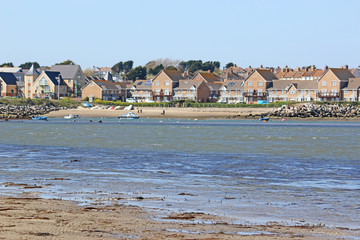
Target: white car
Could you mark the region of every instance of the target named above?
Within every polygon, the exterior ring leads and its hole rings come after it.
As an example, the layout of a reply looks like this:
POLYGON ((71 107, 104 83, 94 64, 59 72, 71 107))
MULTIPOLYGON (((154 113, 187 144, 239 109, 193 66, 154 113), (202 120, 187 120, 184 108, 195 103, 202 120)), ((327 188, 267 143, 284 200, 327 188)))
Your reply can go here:
POLYGON ((145 99, 145 103, 155 103, 155 101, 149 99, 145 99))
POLYGON ((137 101, 133 98, 128 98, 127 97, 126 102, 132 103, 136 103, 137 101))

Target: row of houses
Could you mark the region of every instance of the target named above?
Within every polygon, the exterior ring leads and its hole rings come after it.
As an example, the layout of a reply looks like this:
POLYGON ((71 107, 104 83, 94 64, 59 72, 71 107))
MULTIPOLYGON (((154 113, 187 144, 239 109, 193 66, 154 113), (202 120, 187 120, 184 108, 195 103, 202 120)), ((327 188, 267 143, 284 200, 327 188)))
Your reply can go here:
POLYGON ((283 72, 281 71, 276 74, 271 70, 267 69, 255 69, 244 79, 226 79, 223 81, 215 75, 211 73, 198 73, 190 79, 186 79, 178 71, 170 70, 163 70, 151 80, 136 80, 131 89, 132 97, 140 101, 152 100, 156 101, 191 100, 201 102, 212 102, 216 101, 226 103, 256 103, 260 100, 269 102, 284 101, 359 101, 360 83, 360 78, 356 78, 347 67, 337 68, 331 68, 325 67, 325 70, 315 69, 304 71, 300 70, 283 72))
POLYGON ((79 65, 54 65, 49 69, 43 70, 41 73, 33 67, 23 73, 23 82, 19 81, 19 77, 13 73, 0 71, 0 88, 1 96, 20 96, 28 98, 55 98, 70 96, 93 99, 98 98, 105 100, 118 100, 125 101, 129 96, 140 102, 154 101, 161 102, 180 100, 190 100, 201 102, 248 103, 256 103, 260 100, 269 102, 286 101, 359 101, 360 81, 358 69, 348 69, 348 67, 316 69, 314 66, 303 68, 291 69, 287 67, 274 69, 264 68, 254 69, 250 67, 245 69, 237 67, 232 67, 223 72, 220 78, 211 72, 199 72, 194 75, 188 72, 181 73, 176 70, 163 70, 150 80, 138 80, 129 83, 115 81, 109 71, 103 77, 95 76, 86 78, 79 65))

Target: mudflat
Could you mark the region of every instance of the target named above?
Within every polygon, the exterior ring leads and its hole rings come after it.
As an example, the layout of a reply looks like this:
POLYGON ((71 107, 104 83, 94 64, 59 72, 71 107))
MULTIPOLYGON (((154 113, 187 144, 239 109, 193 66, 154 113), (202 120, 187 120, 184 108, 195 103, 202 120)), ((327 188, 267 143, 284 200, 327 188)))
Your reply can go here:
POLYGON ((87 206, 76 205, 74 202, 54 199, 43 199, 27 195, 16 197, 0 196, 0 239, 123 239, 241 239, 335 239, 358 236, 360 239, 360 229, 334 228, 328 228, 322 225, 305 225, 287 226, 277 222, 269 222, 264 225, 244 225, 234 223, 232 219, 201 213, 188 212, 174 213, 166 213, 138 207, 113 203, 87 206))

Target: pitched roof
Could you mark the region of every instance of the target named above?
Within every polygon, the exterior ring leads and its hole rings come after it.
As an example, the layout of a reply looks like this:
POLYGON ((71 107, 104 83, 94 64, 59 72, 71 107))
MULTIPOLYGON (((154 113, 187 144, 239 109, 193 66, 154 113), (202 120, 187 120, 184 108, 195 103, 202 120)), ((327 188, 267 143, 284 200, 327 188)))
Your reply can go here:
POLYGON ((231 70, 229 71, 223 72, 221 76, 224 79, 238 80, 241 79, 241 76, 240 76, 236 74, 231 70))
POLYGON ((312 76, 315 77, 321 77, 324 73, 326 71, 319 69, 317 69, 313 71, 312 76))
POLYGON ((80 66, 78 65, 53 65, 50 69, 50 71, 57 71, 61 73, 62 78, 67 79, 72 79, 77 78, 77 73, 80 68, 80 66))
POLYGON ((269 70, 256 69, 255 71, 259 73, 266 81, 271 81, 277 79, 277 77, 269 70))
POLYGON ((17 80, 13 73, 4 72, 0 72, 0 78, 8 85, 17 85, 16 80, 17 82, 17 80))
POLYGON ((245 88, 243 86, 243 82, 245 81, 241 80, 227 80, 224 84, 223 82, 223 86, 227 86, 225 87, 229 90, 235 90, 241 89, 245 88))
POLYGON ((329 68, 328 70, 332 71, 336 76, 339 80, 349 80, 349 78, 354 78, 354 76, 348 69, 338 68, 329 68))
POLYGON ((348 83, 347 86, 343 89, 346 90, 356 90, 360 88, 360 78, 350 78, 348 83))
POLYGON ((203 82, 204 81, 200 81, 188 79, 183 79, 179 81, 179 86, 176 88, 183 89, 189 89, 193 86, 197 89, 203 82))
POLYGON ((40 74, 36 69, 36 67, 35 69, 33 63, 31 67, 28 71, 27 71, 25 75, 39 75, 40 74))
POLYGON ((273 80, 272 85, 268 90, 284 90, 292 85, 293 85, 299 90, 311 90, 319 88, 316 80, 273 80))
POLYGON ((133 87, 135 87, 137 89, 151 90, 152 88, 152 80, 137 80, 133 83, 133 87))
POLYGON ((117 83, 105 80, 91 80, 101 88, 104 90, 118 90, 119 88, 119 83, 117 83))
POLYGON ((210 82, 216 82, 221 80, 215 75, 215 74, 207 72, 200 72, 196 74, 193 78, 193 79, 198 75, 200 75, 205 81, 210 82))
POLYGON ((219 91, 222 86, 222 84, 220 83, 206 83, 206 84, 209 88, 211 90, 219 91))
POLYGON ((6 72, 11 73, 22 72, 22 68, 18 67, 0 67, 0 72, 6 72))
MULTIPOLYGON (((164 72, 172 81, 177 82, 181 79, 185 79, 184 78, 178 70, 162 70, 162 72, 164 72)), ((161 72, 158 74, 159 75, 161 72)))
POLYGON ((61 72, 55 71, 44 71, 44 74, 46 74, 50 80, 51 80, 54 85, 58 85, 58 81, 57 79, 60 75, 60 85, 66 85, 63 79, 61 74, 59 73, 61 72))
POLYGON ((104 77, 105 80, 109 81, 113 81, 113 77, 111 73, 110 72, 106 72, 105 76, 104 77))

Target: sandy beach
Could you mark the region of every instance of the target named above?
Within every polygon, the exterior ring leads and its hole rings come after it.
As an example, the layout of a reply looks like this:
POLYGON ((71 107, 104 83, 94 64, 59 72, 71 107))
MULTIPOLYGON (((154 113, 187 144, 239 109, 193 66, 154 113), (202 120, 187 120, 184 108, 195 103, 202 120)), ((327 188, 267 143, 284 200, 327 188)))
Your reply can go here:
POLYGON ((270 222, 265 225, 242 225, 233 223, 231 219, 200 213, 187 212, 160 214, 154 210, 144 209, 138 207, 116 204, 116 199, 111 203, 86 206, 77 206, 74 202, 54 199, 41 199, 26 193, 26 195, 17 197, 0 196, 0 239, 104 239, 227 239, 341 239, 350 236, 360 236, 360 229, 334 228, 328 228, 324 226, 312 226, 306 225, 287 226, 277 222, 270 222))
MULTIPOLYGON (((169 108, 137 107, 131 111, 138 115, 142 118, 164 118, 187 119, 220 119, 240 117, 245 117, 251 115, 249 114, 256 115, 265 114, 269 112, 273 111, 277 108, 169 108), (165 114, 161 114, 163 110, 165 110, 165 114), (142 112, 138 112, 141 108, 142 112)), ((130 111, 126 110, 121 110, 99 109, 93 109, 87 108, 79 107, 76 109, 62 110, 50 112, 47 116, 50 117, 58 117, 62 118, 69 114, 78 115, 85 118, 117 117, 126 113, 130 111)))

